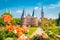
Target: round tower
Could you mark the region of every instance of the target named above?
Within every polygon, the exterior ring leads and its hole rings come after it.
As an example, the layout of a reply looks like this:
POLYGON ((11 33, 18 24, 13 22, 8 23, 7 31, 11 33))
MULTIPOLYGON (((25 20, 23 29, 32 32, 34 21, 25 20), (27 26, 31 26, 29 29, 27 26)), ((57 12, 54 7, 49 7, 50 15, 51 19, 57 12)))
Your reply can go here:
POLYGON ((23 25, 26 26, 27 25, 26 14, 24 10, 23 11, 21 18, 21 23, 23 27, 23 25))
POLYGON ((31 20, 31 26, 38 26, 38 19, 35 13, 35 9, 34 8, 31 20))

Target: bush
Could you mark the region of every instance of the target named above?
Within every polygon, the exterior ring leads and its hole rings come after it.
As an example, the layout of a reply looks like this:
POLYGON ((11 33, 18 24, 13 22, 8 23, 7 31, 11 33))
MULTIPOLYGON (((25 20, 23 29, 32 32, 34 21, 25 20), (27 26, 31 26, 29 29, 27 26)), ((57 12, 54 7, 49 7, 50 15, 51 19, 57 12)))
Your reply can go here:
POLYGON ((16 37, 17 38, 15 34, 14 35, 13 31, 9 31, 8 33, 8 30, 4 29, 2 30, 0 30, 0 40, 4 40, 9 37, 9 38, 13 38, 16 37))
POLYGON ((44 38, 40 37, 37 35, 33 37, 32 40, 51 40, 48 38, 44 38))

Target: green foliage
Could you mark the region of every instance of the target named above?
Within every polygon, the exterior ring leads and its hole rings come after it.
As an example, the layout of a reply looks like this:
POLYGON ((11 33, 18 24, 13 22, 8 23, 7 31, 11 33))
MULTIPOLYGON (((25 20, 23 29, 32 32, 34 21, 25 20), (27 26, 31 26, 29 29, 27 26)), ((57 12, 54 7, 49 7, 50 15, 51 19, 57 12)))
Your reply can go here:
POLYGON ((13 19, 11 23, 15 24, 18 25, 16 24, 20 25, 21 23, 21 19, 19 18, 13 18, 13 19))
POLYGON ((6 25, 6 24, 0 16, 0 27, 2 27, 6 25))
POLYGON ((6 12, 2 14, 1 17, 4 15, 11 15, 9 16, 13 17, 13 15, 9 13, 6 12))
MULTIPOLYGON (((20 25, 21 23, 21 19, 19 18, 13 18, 13 20, 9 23, 7 24, 13 24, 20 25)), ((6 24, 0 16, 0 27, 2 27, 6 25, 6 24)))
POLYGON ((44 38, 40 37, 37 35, 33 37, 32 40, 51 40, 48 38, 44 38))
POLYGON ((60 13, 59 13, 58 17, 59 15, 59 17, 56 21, 57 26, 60 26, 60 13))
POLYGON ((12 38, 9 38, 9 37, 4 40, 17 40, 17 38, 16 37, 12 38))
POLYGON ((13 40, 13 38, 7 38, 4 40, 13 40))
POLYGON ((53 40, 56 35, 59 34, 60 34, 60 27, 56 27, 55 25, 51 26, 42 26, 42 27, 47 34, 48 34, 49 38, 53 40))
POLYGON ((60 18, 60 12, 58 16, 59 16, 59 20, 60 18))
POLYGON ((7 38, 12 38, 16 37, 17 38, 15 34, 14 35, 13 31, 9 31, 5 29, 1 30, 0 31, 0 40, 5 40, 7 38))

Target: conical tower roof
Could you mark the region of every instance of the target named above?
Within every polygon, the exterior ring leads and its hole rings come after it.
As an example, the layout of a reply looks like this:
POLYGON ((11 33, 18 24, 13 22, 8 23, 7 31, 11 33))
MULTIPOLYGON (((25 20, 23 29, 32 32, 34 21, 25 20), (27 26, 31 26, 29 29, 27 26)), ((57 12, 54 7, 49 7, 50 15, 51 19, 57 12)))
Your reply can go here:
POLYGON ((25 18, 26 16, 26 14, 24 8, 22 14, 21 18, 25 18))
POLYGON ((6 8, 6 12, 5 10, 6 13, 11 13, 11 10, 6 8))
MULTIPOLYGON (((43 7, 43 3, 42 1, 41 8, 41 18, 44 18, 44 14, 43 7)), ((44 1, 45 0, 43 0, 43 1, 44 1)))
POLYGON ((35 9, 33 9, 32 17, 37 17, 35 11, 35 9))

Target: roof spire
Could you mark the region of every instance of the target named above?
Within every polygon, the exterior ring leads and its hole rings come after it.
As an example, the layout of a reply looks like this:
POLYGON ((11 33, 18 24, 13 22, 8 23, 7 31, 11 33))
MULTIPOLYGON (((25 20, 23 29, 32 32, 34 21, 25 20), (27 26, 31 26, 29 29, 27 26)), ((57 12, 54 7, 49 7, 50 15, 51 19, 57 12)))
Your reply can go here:
POLYGON ((5 12, 7 12, 8 14, 8 10, 7 7, 5 12))
POLYGON ((10 15, 11 14, 11 10, 9 10, 10 15))
POLYGON ((43 2, 42 1, 41 8, 41 18, 44 18, 43 6, 43 2))
POLYGON ((5 10, 6 13, 11 13, 11 10, 10 10, 6 8, 6 12, 5 10))
POLYGON ((33 12, 32 17, 36 17, 35 13, 35 9, 33 9, 33 12))
POLYGON ((21 18, 24 18, 26 15, 25 10, 24 8, 22 14, 21 18))

